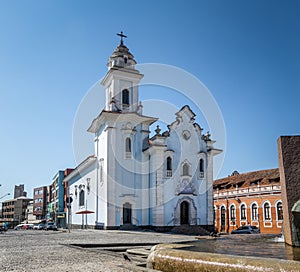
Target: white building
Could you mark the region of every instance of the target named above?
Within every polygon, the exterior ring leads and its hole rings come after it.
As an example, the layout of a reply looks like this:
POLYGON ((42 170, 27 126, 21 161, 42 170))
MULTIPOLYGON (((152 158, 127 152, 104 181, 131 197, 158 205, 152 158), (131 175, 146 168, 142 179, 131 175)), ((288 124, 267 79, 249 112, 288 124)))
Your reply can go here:
POLYGON ((138 101, 139 83, 143 76, 135 67, 136 61, 123 42, 121 36, 121 42, 110 57, 108 63, 108 71, 101 83, 106 91, 106 107, 92 122, 88 130, 95 135, 95 154, 82 162, 64 181, 69 183, 69 191, 73 199, 71 206, 71 222, 73 226, 87 225, 89 227, 117 228, 132 225, 158 228, 176 226, 184 224, 192 225, 213 226, 213 194, 212 190, 213 176, 213 156, 222 152, 213 147, 214 141, 210 140, 210 134, 203 135, 201 127, 194 120, 195 115, 186 104, 176 115, 176 120, 168 126, 168 131, 161 133, 158 126, 153 137, 149 138, 149 126, 159 119, 142 115, 142 104, 138 101))

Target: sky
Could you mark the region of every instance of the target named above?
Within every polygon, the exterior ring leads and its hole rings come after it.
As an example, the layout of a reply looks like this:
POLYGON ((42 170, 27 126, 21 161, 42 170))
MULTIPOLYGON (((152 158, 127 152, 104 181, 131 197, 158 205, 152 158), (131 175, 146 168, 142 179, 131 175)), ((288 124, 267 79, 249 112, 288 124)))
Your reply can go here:
MULTIPOLYGON (((9 192, 13 194, 14 184, 25 184, 25 189, 31 197, 34 187, 49 185, 58 170, 76 166, 72 141, 74 121, 82 101, 92 86, 107 73, 106 61, 120 41, 117 32, 122 31, 129 37, 124 41, 139 63, 160 63, 178 67, 198 78, 211 92, 222 114, 226 131, 226 150, 223 165, 215 178, 227 177, 236 169, 239 173, 278 167, 277 140, 280 135, 300 135, 300 49, 300 2, 295 0, 284 1, 268 0, 242 1, 238 0, 162 1, 92 1, 65 0, 41 1, 12 1, 0 0, 0 123, 1 133, 0 150, 1 154, 0 197, 9 192)), ((169 99, 168 91, 156 92, 156 99, 169 99)), ((196 121, 207 131, 207 124, 201 115, 197 114, 196 121)), ((147 87, 144 93, 139 93, 142 100, 152 91, 147 87)), ((211 131, 212 136, 218 148, 218 136, 211 131)), ((173 102, 179 107, 181 100, 173 102)), ((102 110, 100 101, 98 112, 102 110)))

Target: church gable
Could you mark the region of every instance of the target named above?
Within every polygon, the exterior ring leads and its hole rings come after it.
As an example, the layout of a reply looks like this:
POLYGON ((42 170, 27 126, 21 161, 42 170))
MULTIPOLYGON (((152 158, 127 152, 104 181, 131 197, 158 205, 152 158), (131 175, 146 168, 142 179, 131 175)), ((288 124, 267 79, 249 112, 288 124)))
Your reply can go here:
POLYGON ((184 140, 189 140, 191 136, 191 133, 195 133, 201 137, 202 129, 199 124, 195 123, 195 114, 190 108, 188 105, 184 105, 176 114, 176 119, 172 124, 168 125, 169 133, 173 130, 179 131, 181 127, 182 131, 181 136, 182 136, 184 140))

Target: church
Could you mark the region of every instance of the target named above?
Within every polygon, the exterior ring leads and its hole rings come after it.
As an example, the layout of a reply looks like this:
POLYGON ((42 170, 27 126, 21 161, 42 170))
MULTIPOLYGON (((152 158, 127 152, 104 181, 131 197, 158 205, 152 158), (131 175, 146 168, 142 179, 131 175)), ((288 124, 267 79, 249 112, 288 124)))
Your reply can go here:
POLYGON ((139 99, 139 84, 143 76, 136 68, 136 62, 123 40, 125 36, 121 31, 120 42, 108 60, 108 70, 101 83, 104 87, 106 96, 105 107, 91 123, 87 132, 94 134, 94 153, 79 164, 73 172, 63 180, 68 186, 68 195, 72 197, 68 216, 70 225, 75 228, 124 229, 131 226, 140 228, 167 229, 182 225, 196 225, 210 229, 214 226, 213 209, 213 157, 223 151, 213 147, 215 141, 211 140, 210 135, 202 133, 202 128, 195 121, 195 115, 188 105, 184 105, 175 115, 174 122, 168 125, 168 130, 164 132, 157 126, 151 137, 150 126, 156 122, 159 118, 143 115, 143 107, 139 99))

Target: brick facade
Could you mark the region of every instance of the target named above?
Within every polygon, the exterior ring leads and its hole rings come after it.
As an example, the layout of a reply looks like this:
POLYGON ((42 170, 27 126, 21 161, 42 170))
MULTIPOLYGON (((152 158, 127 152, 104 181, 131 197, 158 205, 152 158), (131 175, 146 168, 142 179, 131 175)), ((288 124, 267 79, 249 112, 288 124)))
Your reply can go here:
POLYGON ((46 212, 47 204, 47 187, 45 186, 42 187, 34 188, 33 199, 33 215, 35 215, 38 220, 46 219, 46 215, 47 211, 46 212))
POLYGON ((215 225, 218 232, 226 232, 228 233, 242 225, 249 225, 257 226, 263 234, 277 234, 281 233, 283 221, 282 209, 281 192, 279 173, 278 169, 272 169, 240 174, 235 172, 229 177, 217 180, 214 183, 214 207, 215 225))

